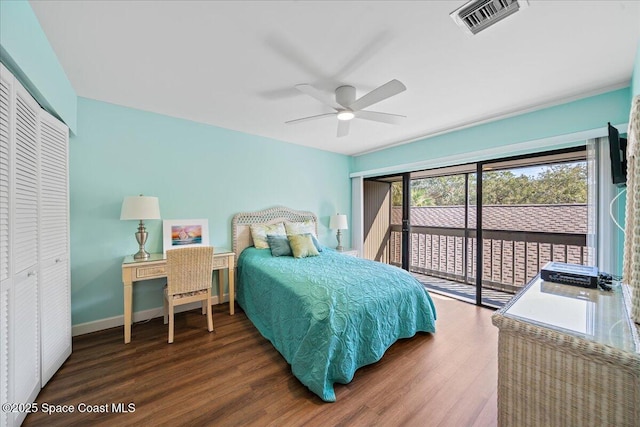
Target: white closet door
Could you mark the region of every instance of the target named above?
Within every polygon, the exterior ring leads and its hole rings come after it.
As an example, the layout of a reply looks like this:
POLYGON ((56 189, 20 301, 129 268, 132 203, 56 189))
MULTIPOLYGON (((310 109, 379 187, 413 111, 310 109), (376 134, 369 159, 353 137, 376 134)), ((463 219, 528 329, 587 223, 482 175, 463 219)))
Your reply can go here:
POLYGON ((41 220, 40 241, 40 257, 44 260, 61 256, 66 256, 68 252, 68 164, 67 160, 68 140, 68 130, 66 126, 44 111, 41 111, 40 134, 40 216, 41 220))
MULTIPOLYGON (((71 353, 71 345, 68 197, 68 128, 45 112, 4 66, 0 65, 0 402, 22 404, 33 402, 41 388, 71 353)), ((20 425, 27 414, 0 410, 0 427, 20 425)))
POLYGON ((40 203, 39 207, 40 225, 40 260, 41 272, 40 276, 41 356, 42 386, 45 385, 71 353, 72 346, 69 257, 68 188, 68 128, 46 112, 42 111, 40 125, 40 203))
POLYGON ((0 282, 9 279, 9 206, 10 188, 9 173, 10 155, 9 140, 10 130, 9 101, 11 94, 11 83, 0 76, 0 282))
MULTIPOLYGON (((36 269, 20 273, 14 278, 13 299, 9 299, 12 325, 11 349, 10 356, 13 376, 11 380, 13 391, 10 402, 33 402, 40 390, 40 372, 39 368, 40 352, 38 325, 38 312, 37 301, 38 279, 36 269)), ((17 425, 27 415, 23 413, 17 416, 17 425)))
MULTIPOLYGON (((10 353, 10 382, 13 386, 13 392, 9 397, 11 402, 32 402, 40 389, 40 357, 38 303, 38 173, 38 116, 40 107, 20 85, 15 84, 14 142, 13 196, 10 200, 10 216, 12 215, 10 260, 14 277, 13 289, 8 301, 10 317, 9 332, 10 353)), ((26 414, 22 413, 16 416, 16 423, 20 423, 26 414)))
MULTIPOLYGON (((9 336, 10 332, 9 311, 9 302, 12 298, 11 293, 13 282, 9 260, 10 236, 9 232, 11 227, 9 210, 11 185, 10 178, 11 153, 10 144, 11 124, 10 101, 12 94, 13 77, 6 73, 3 67, 0 74, 0 402, 9 402, 9 360, 9 336)), ((9 425, 9 412, 0 411, 0 426, 9 425)))
POLYGON ((14 208, 13 247, 14 272, 19 273, 36 265, 38 258, 38 214, 38 151, 37 140, 39 107, 26 91, 18 86, 16 92, 15 117, 15 164, 14 183, 15 187, 14 200, 14 208))

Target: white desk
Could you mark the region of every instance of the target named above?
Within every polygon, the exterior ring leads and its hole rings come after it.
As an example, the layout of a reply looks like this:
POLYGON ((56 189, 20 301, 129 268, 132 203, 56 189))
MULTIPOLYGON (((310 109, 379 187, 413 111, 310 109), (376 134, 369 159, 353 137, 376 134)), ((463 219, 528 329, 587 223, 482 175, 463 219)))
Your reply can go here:
MULTIPOLYGON (((131 340, 131 329, 133 313, 132 310, 133 297, 132 286, 134 282, 166 277, 166 260, 162 254, 151 254, 148 260, 134 260, 132 255, 125 257, 122 264, 122 277, 124 288, 124 342, 128 344, 131 340)), ((215 248, 213 267, 213 271, 227 269, 229 278, 229 307, 230 315, 234 315, 235 279, 235 255, 231 250, 215 248)), ((221 301, 224 289, 223 275, 219 274, 218 287, 218 294, 221 301)))

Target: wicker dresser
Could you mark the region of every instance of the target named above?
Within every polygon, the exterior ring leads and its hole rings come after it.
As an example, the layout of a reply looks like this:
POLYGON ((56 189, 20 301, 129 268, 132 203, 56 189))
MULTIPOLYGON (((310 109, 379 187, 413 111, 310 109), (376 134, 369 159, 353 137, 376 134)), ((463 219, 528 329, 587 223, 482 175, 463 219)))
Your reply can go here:
POLYGON ((493 324, 499 328, 498 366, 498 424, 503 427, 516 426, 640 426, 640 348, 637 327, 630 319, 628 288, 624 285, 614 287, 613 293, 545 282, 537 277, 505 306, 493 315, 493 324))

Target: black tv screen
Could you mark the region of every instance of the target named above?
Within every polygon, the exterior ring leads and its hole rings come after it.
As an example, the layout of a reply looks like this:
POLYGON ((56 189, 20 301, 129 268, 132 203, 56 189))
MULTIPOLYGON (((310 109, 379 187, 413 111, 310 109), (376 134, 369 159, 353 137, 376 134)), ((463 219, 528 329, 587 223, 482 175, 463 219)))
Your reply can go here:
POLYGON ((626 173, 627 167, 626 150, 627 140, 624 138, 620 138, 618 130, 609 123, 608 124, 608 134, 610 154, 612 177, 613 184, 621 186, 626 184, 626 173))

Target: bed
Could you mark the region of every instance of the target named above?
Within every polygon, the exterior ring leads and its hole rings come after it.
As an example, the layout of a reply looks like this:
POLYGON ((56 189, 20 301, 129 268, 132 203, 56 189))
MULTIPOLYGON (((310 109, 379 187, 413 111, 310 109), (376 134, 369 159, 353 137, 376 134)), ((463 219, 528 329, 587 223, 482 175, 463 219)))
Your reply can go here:
POLYGON ((357 368, 379 361, 392 344, 402 338, 409 338, 420 332, 435 333, 435 307, 425 288, 409 273, 396 267, 347 255, 325 247, 315 256, 296 258, 289 256, 273 256, 270 249, 255 249, 250 225, 261 224, 311 224, 317 236, 317 218, 312 212, 298 211, 283 207, 277 207, 268 210, 235 214, 233 221, 233 249, 238 257, 237 270, 237 302, 263 336, 269 340, 291 366, 292 372, 303 384, 325 401, 332 402, 336 400, 334 383, 350 383, 357 368))

